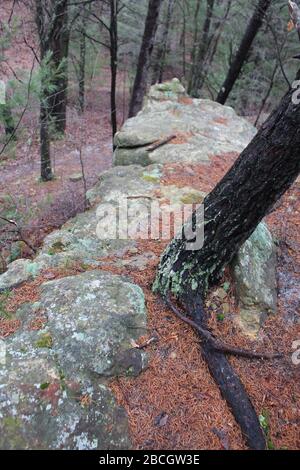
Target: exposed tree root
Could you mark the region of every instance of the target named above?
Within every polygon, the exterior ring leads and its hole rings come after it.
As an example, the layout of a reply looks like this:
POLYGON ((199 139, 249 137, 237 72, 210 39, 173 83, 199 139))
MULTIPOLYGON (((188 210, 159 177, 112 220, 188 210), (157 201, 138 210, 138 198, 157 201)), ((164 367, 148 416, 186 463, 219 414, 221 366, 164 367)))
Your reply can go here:
POLYGON ((194 321, 190 319, 181 313, 174 305, 169 299, 165 299, 166 303, 176 316, 186 323, 193 327, 200 335, 204 339, 209 342, 212 349, 219 352, 251 359, 261 359, 270 360, 284 357, 282 353, 259 353, 246 350, 225 345, 214 337, 208 330, 201 327, 194 321))
POLYGON ((167 304, 178 317, 194 328, 199 334, 201 338, 202 355, 206 361, 210 371, 221 392, 222 395, 227 402, 241 430, 250 449, 259 450, 264 450, 267 448, 265 436, 254 408, 241 381, 228 361, 225 354, 232 354, 255 359, 259 358, 270 359, 279 356, 277 355, 253 353, 229 347, 223 345, 217 340, 213 336, 206 328, 207 320, 207 316, 203 306, 202 298, 198 296, 194 298, 190 298, 185 302, 188 314, 193 318, 192 320, 183 315, 172 303, 169 298, 164 299, 167 304))

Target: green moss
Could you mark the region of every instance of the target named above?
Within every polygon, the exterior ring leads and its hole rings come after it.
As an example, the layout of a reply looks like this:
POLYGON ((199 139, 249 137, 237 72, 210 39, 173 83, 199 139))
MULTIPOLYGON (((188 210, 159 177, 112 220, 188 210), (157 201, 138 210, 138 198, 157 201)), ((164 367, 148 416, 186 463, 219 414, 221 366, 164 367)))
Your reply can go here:
POLYGON ((184 204, 201 204, 203 201, 203 197, 199 194, 193 192, 185 194, 181 198, 181 202, 184 204))
POLYGON ((6 417, 2 418, 2 428, 4 432, 0 436, 0 448, 4 448, 7 442, 9 442, 11 448, 17 449, 26 447, 26 443, 27 444, 21 434, 22 428, 22 422, 20 418, 11 416, 6 417))
POLYGON ((142 176, 143 180, 144 180, 148 182, 159 183, 160 179, 159 177, 154 175, 149 174, 145 174, 142 176))
POLYGON ((58 241, 54 243, 53 244, 50 248, 49 247, 48 254, 52 256, 52 255, 63 252, 65 249, 65 245, 60 241, 58 241))
POLYGON ((50 383, 46 382, 44 384, 43 382, 40 386, 40 389, 43 390, 47 389, 49 387, 50 383))
POLYGON ((11 317, 11 313, 7 311, 7 307, 6 307, 8 299, 10 298, 11 294, 11 292, 9 291, 4 291, 4 292, 0 294, 0 317, 6 318, 10 318, 11 317))
POLYGON ((270 427, 269 423, 270 419, 269 417, 269 413, 267 410, 263 410, 261 414, 259 416, 259 421, 262 428, 266 436, 267 440, 267 446, 268 450, 275 450, 275 446, 270 437, 270 427))
POLYGON ((36 345, 36 347, 41 348, 46 348, 51 349, 53 344, 53 340, 51 334, 49 333, 45 333, 41 335, 41 337, 37 340, 36 345))

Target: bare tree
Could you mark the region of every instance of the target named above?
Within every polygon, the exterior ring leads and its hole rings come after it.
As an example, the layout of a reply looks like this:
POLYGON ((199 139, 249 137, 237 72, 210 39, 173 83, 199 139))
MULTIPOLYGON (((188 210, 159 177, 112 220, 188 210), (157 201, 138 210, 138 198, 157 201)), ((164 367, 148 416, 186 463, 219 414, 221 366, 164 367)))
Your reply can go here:
POLYGON ((175 0, 168 0, 166 15, 166 17, 163 22, 162 33, 157 45, 157 53, 154 62, 152 78, 152 82, 153 84, 158 82, 161 83, 163 79, 163 75, 165 64, 168 45, 168 41, 169 31, 175 4, 175 0))
POLYGON ((235 83, 239 76, 243 66, 247 59, 250 49, 258 32, 262 25, 264 17, 271 3, 271 0, 259 0, 252 17, 248 25, 239 47, 237 52, 233 60, 230 65, 226 78, 218 94, 216 101, 224 105, 235 83))
POLYGON ((148 70, 158 24, 159 13, 163 0, 149 0, 147 16, 146 16, 144 32, 138 61, 136 74, 131 99, 129 109, 129 117, 135 116, 139 112, 142 107, 143 99, 146 91, 147 85, 148 70))
POLYGON ((189 82, 188 91, 193 97, 199 97, 199 91, 201 84, 203 73, 203 67, 206 54, 208 49, 210 32, 215 1, 216 0, 207 0, 207 7, 205 20, 202 34, 200 43, 197 51, 194 51, 194 55, 190 78, 189 82))

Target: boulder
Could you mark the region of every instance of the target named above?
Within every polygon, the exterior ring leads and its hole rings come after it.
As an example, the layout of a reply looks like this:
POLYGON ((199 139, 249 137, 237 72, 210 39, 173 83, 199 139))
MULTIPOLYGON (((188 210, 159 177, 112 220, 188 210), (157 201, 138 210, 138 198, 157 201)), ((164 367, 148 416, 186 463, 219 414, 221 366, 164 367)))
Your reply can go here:
POLYGON ((261 325, 267 314, 275 313, 277 309, 276 253, 276 248, 269 230, 265 223, 261 223, 239 251, 232 265, 241 312, 240 315, 240 323, 244 331, 250 335, 256 335, 261 325))
POLYGON ((37 305, 27 306, 19 316, 26 316, 23 326, 15 335, 0 343, 0 449, 127 449, 131 446, 128 435, 126 414, 116 403, 107 385, 107 378, 119 375, 136 375, 146 366, 144 352, 132 348, 131 343, 145 333, 146 321, 145 301, 142 290, 123 277, 100 271, 91 271, 79 275, 49 282, 42 285, 39 307, 47 321, 42 330, 33 331, 28 327, 36 315, 37 305))

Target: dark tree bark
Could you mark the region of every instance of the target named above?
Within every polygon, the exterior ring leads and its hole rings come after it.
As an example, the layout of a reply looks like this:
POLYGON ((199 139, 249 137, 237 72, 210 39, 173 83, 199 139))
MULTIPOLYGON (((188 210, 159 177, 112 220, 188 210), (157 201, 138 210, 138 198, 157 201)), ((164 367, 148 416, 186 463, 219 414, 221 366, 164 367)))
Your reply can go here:
POLYGON ((53 0, 56 2, 54 16, 51 27, 51 33, 49 37, 49 47, 53 54, 54 70, 59 70, 58 76, 54 78, 53 83, 55 87, 55 92, 51 94, 49 101, 50 113, 56 132, 63 134, 65 133, 66 125, 67 94, 68 84, 68 62, 69 36, 70 34, 68 26, 68 0, 53 0))
POLYGON ((199 97, 199 91, 201 84, 203 73, 204 73, 203 68, 205 57, 208 49, 210 32, 215 0, 207 0, 207 10, 200 44, 196 53, 193 61, 190 79, 188 88, 188 92, 191 96, 195 97, 199 97))
POLYGON ((235 83, 239 76, 243 66, 247 59, 252 45, 257 34, 262 25, 264 17, 271 3, 271 0, 259 0, 253 15, 248 25, 238 50, 230 66, 225 80, 218 94, 216 101, 224 105, 235 83))
POLYGON ((53 176, 51 163, 50 142, 49 121, 48 110, 49 108, 46 97, 40 104, 40 147, 41 169, 41 180, 46 182, 52 180, 53 176))
POLYGON ((116 95, 117 76, 118 60, 118 25, 117 21, 118 9, 118 0, 110 0, 110 26, 109 30, 110 38, 110 48, 111 70, 111 114, 112 136, 114 141, 114 136, 117 131, 117 118, 116 95))
POLYGON ((1 119, 3 122, 6 136, 9 138, 14 135, 15 127, 14 121, 10 105, 7 103, 3 104, 0 104, 0 113, 1 119))
POLYGON ((69 31, 67 25, 68 15, 68 0, 50 0, 47 2, 40 0, 35 0, 35 18, 39 36, 41 64, 44 69, 41 80, 40 115, 40 145, 41 167, 41 179, 48 182, 53 176, 51 168, 50 147, 50 121, 54 126, 55 130, 60 133, 64 133, 66 124, 67 82, 68 84, 67 69, 67 61, 69 37, 69 31), (45 61, 48 56, 50 61, 45 61))
POLYGON ((161 37, 157 46, 157 52, 154 63, 152 78, 152 84, 159 83, 163 82, 163 74, 164 70, 167 51, 168 43, 169 30, 173 12, 175 4, 175 0, 169 0, 168 2, 166 16, 163 26, 163 29, 161 37))
POLYGON ((157 30, 159 13, 163 0, 149 0, 147 16, 145 22, 145 27, 138 61, 136 74, 129 109, 129 117, 135 116, 141 109, 147 86, 147 80, 149 64, 153 48, 155 36, 157 30))
POLYGON ((225 9, 225 13, 222 19, 217 22, 215 26, 215 32, 210 42, 211 43, 209 49, 207 56, 205 59, 203 68, 204 68, 202 75, 201 73, 200 89, 204 85, 210 69, 215 57, 217 51, 224 27, 227 21, 231 8, 232 0, 227 0, 227 5, 225 9))
POLYGON ((50 0, 47 2, 40 0, 35 0, 35 13, 38 30, 40 46, 40 55, 42 60, 51 52, 51 60, 49 64, 49 70, 53 76, 51 82, 52 87, 55 91, 50 91, 49 88, 44 88, 44 92, 47 93, 48 108, 48 116, 51 120, 55 130, 59 133, 64 133, 66 126, 67 86, 68 88, 68 71, 67 62, 69 43, 68 12, 68 0, 50 0))
POLYGON ((191 54, 192 65, 192 69, 191 74, 193 73, 193 69, 195 65, 196 61, 196 53, 199 46, 198 39, 199 41, 198 35, 199 37, 199 18, 200 8, 202 1, 203 0, 197 0, 194 15, 194 23, 193 40, 193 44, 191 54))
MULTIPOLYGON (((296 179, 300 171, 300 105, 294 104, 292 99, 294 91, 290 90, 284 97, 278 107, 261 128, 256 136, 224 177, 204 200, 204 244, 202 248, 194 251, 187 250, 185 233, 191 233, 191 229, 196 230, 196 213, 186 225, 190 230, 183 233, 182 239, 174 239, 167 248, 162 257, 153 289, 167 298, 171 293, 180 299, 196 322, 203 328, 207 328, 207 317, 203 308, 203 300, 208 289, 217 283, 225 268, 231 261, 241 246, 249 237, 263 218, 296 179)), ((209 342, 203 341, 203 354, 208 363, 210 369, 244 434, 249 446, 253 448, 264 448, 263 436, 256 415, 243 387, 228 361, 220 353, 213 350, 209 342)))
POLYGON ((80 112, 83 113, 85 108, 85 78, 86 56, 86 34, 87 17, 83 9, 81 16, 81 21, 79 33, 80 34, 79 45, 80 50, 79 55, 78 78, 79 96, 78 94, 80 112))

